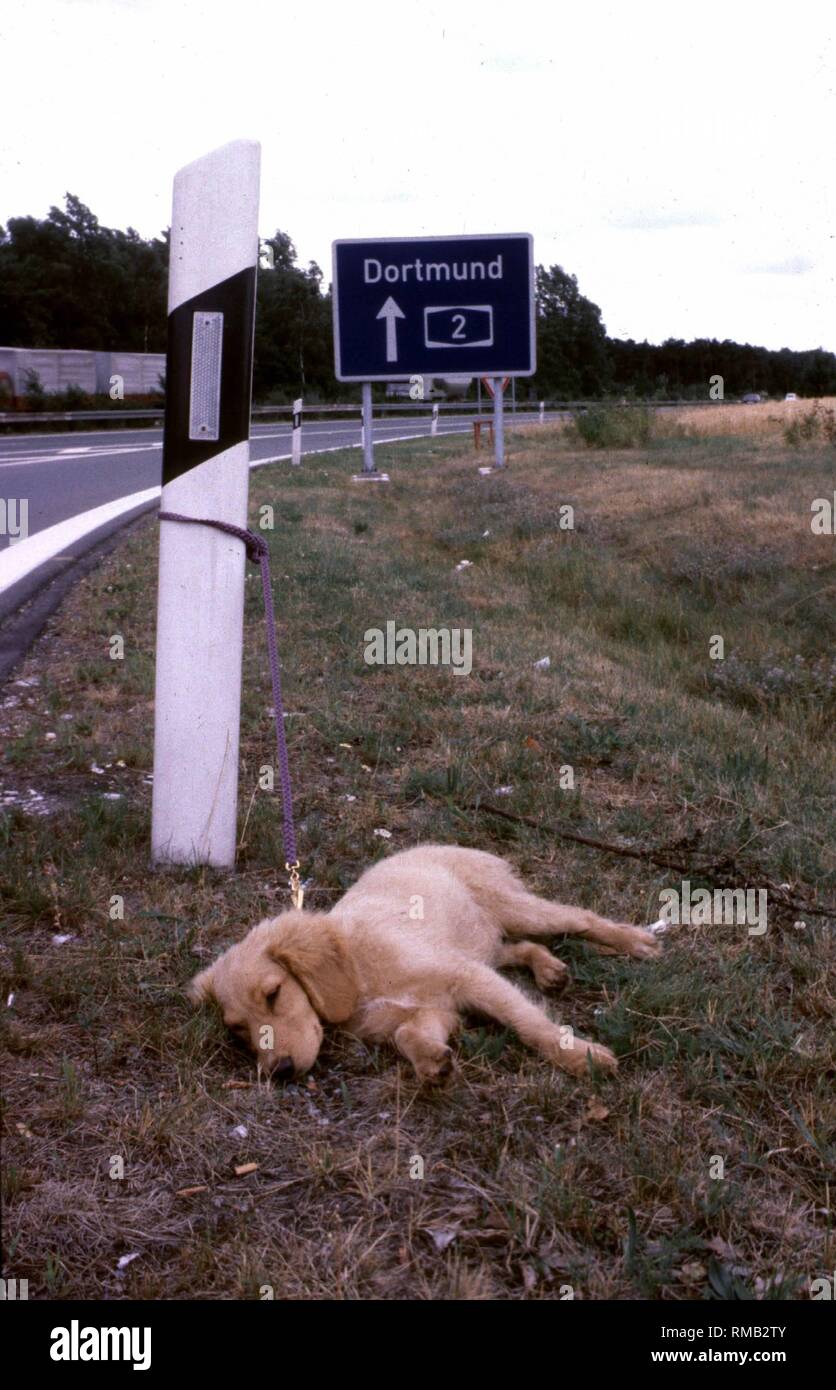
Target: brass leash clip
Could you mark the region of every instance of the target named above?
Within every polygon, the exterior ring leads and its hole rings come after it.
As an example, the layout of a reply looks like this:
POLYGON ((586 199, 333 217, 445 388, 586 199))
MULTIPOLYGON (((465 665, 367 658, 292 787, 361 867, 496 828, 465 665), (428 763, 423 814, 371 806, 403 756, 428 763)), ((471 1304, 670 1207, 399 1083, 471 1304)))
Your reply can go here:
POLYGON ((299 861, 297 860, 292 863, 286 862, 285 867, 289 875, 289 887, 294 908, 298 910, 302 909, 304 898, 304 890, 301 884, 299 869, 299 861))

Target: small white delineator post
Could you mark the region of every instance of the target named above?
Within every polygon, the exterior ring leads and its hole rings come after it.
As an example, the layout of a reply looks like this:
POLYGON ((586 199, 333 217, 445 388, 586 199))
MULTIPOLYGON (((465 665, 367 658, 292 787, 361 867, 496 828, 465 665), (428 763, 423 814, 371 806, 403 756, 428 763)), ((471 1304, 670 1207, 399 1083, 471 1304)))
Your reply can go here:
POLYGON ((432 436, 437 435, 438 430, 439 407, 437 402, 432 405, 432 413, 431 428, 430 432, 432 436))
POLYGON ((496 376, 493 380, 494 392, 494 427, 495 449, 495 465, 497 469, 505 467, 504 429, 503 400, 503 379, 496 376))
POLYGON ((362 410, 361 447, 363 451, 363 469, 361 473, 353 475, 353 482, 389 482, 389 476, 385 473, 376 472, 374 458, 373 433, 372 389, 370 382, 365 382, 361 384, 362 400, 362 410))
POLYGON ((301 398, 294 401, 293 406, 292 429, 292 446, 291 461, 292 465, 299 465, 301 461, 302 413, 303 403, 301 398))
POLYGON ((541 400, 539 404, 539 423, 543 425, 545 418, 545 402, 541 400))
MULTIPOLYGON (((252 141, 234 141, 179 170, 174 181, 168 304, 167 390, 161 510, 246 526, 250 448, 249 438, 258 233, 260 146, 252 141)), ((157 639, 152 849, 154 863, 204 863, 229 869, 235 860, 243 633, 245 549, 240 540, 207 527, 161 520, 157 639)))

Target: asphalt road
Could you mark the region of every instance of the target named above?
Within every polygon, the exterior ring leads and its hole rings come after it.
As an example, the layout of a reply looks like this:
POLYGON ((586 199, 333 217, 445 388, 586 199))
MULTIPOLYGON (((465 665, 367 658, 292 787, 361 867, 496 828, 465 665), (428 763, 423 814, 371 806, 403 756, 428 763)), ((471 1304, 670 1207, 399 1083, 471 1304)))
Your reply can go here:
MULTIPOLYGON (((100 505, 160 484, 162 429, 136 429, 107 433, 100 431, 0 437, 0 499, 28 499, 28 535, 100 505)), ((326 421, 306 423, 303 430, 303 453, 359 444, 359 421, 326 421)), ((251 457, 254 462, 290 452, 291 424, 255 424, 251 437, 251 457)), ((430 433, 429 415, 419 417, 405 416, 373 422, 375 443, 403 436, 421 437, 430 433)), ((474 414, 439 419, 439 434, 470 432, 474 414)), ((537 412, 506 412, 506 429, 516 423, 537 421, 537 412)), ((8 535, 0 535, 0 550, 10 543, 8 535)), ((489 420, 488 411, 480 418, 489 420)))

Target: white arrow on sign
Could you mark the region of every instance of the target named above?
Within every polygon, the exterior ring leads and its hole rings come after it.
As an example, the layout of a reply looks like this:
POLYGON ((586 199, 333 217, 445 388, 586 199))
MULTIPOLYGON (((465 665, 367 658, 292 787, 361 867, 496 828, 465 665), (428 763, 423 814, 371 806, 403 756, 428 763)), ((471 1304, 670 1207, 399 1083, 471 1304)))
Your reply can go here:
POLYGON ((385 302, 377 315, 377 319, 386 318, 386 362, 396 362, 398 359, 396 329, 396 320, 405 318, 405 314, 390 295, 385 302))

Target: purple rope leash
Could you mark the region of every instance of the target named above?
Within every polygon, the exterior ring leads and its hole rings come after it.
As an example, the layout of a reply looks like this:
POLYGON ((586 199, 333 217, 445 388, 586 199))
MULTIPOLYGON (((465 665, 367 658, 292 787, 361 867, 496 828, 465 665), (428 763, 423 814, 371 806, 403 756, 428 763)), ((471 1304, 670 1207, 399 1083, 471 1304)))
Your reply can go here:
POLYGON ((285 866, 290 875, 290 885, 295 907, 301 907, 303 895, 299 879, 299 867, 292 804, 292 791, 285 732, 280 670, 275 624, 268 544, 264 538, 251 530, 228 523, 206 518, 192 517, 160 510, 159 520, 204 525, 236 537, 244 543, 248 559, 260 566, 264 604, 267 643, 274 704, 274 712, 283 815, 283 842, 286 859, 285 866))

